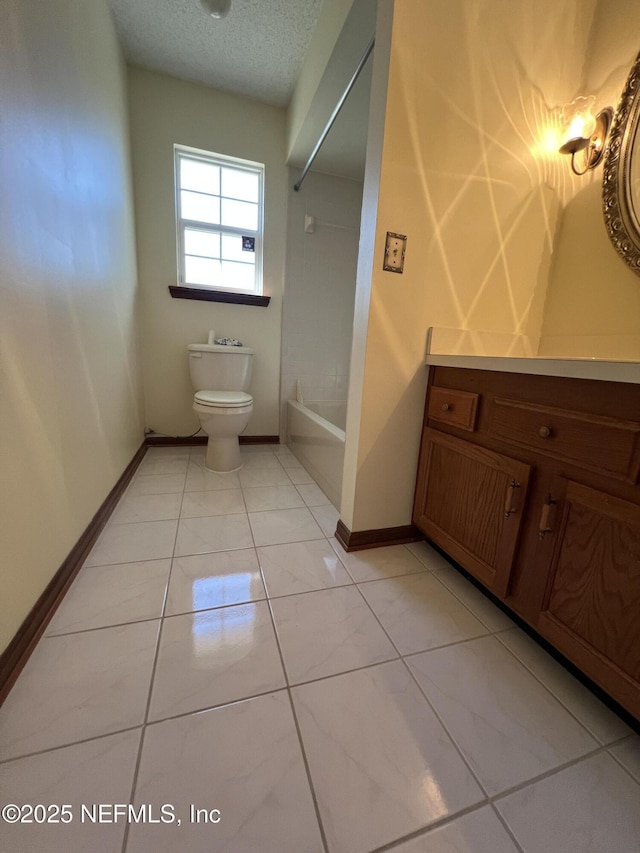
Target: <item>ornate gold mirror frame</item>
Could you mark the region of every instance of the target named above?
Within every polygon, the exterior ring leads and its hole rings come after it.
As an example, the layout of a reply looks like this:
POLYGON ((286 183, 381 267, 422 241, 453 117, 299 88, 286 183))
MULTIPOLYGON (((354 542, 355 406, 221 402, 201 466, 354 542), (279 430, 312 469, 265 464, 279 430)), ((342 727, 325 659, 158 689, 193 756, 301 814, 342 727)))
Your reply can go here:
POLYGON ((615 114, 605 154, 603 181, 603 212, 607 232, 616 250, 627 264, 640 276, 640 142, 639 127, 640 105, 640 54, 638 54, 626 82, 619 105, 615 114))

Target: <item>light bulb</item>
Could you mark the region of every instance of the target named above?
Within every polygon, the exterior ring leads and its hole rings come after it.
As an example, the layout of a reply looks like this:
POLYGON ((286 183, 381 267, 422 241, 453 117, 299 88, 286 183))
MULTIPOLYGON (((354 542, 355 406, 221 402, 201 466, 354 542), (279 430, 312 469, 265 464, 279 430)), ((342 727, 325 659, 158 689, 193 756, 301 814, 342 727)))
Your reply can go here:
POLYGON ((215 19, 222 19, 228 14, 231 4, 231 0, 200 0, 202 7, 206 13, 215 19))
POLYGON ((565 126, 565 139, 570 140, 578 138, 588 138, 593 132, 595 128, 595 119, 593 115, 593 107, 595 103, 595 96, 590 96, 586 97, 578 97, 572 103, 565 106, 563 110, 563 119, 565 126))

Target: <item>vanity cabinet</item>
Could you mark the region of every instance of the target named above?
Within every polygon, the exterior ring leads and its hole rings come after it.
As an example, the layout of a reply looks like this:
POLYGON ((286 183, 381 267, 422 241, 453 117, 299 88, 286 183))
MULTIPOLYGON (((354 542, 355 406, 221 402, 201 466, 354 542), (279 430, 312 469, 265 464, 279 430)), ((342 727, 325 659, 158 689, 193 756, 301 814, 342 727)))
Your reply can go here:
POLYGON ((414 506, 413 524, 636 717, 640 718, 640 388, 636 385, 435 366, 430 373, 414 506))
POLYGON ((557 480, 550 494, 554 502, 547 526, 541 524, 541 530, 556 539, 547 575, 547 583, 536 628, 560 650, 587 673, 600 673, 601 685, 631 709, 635 699, 637 716, 637 693, 640 682, 640 506, 570 480, 557 480))
POLYGON ((416 511, 414 522, 422 531, 496 594, 505 595, 517 551, 531 467, 508 456, 428 428, 424 432, 422 466, 416 494, 416 511))

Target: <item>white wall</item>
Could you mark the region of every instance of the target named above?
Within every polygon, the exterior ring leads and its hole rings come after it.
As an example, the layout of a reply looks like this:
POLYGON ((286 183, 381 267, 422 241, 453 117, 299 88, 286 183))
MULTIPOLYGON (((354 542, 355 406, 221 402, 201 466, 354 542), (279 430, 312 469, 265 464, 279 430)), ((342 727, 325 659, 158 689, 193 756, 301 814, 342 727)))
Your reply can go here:
MULTIPOLYGON (((325 0, 322 7, 313 35, 305 56, 287 112, 287 161, 289 158, 305 122, 309 120, 309 112, 337 41, 355 0, 325 0)), ((327 116, 321 126, 326 124, 327 116)))
POLYGON ((8 643, 142 442, 142 396, 136 340, 137 298, 126 103, 125 71, 106 0, 50 0, 46 3, 5 0, 0 6, 0 269, 0 439, 2 483, 0 494, 1 541, 0 546, 0 651, 8 643))
POLYGON ((283 402, 296 397, 296 381, 300 381, 305 400, 346 401, 351 350, 362 187, 359 182, 310 171, 298 193, 291 188, 298 176, 297 170, 291 169, 289 183, 289 206, 285 295, 283 315, 282 372, 281 394, 283 402), (305 215, 314 218, 313 233, 305 232, 305 215))
POLYGON ((141 69, 129 68, 129 84, 139 275, 143 299, 143 353, 146 424, 160 434, 190 434, 199 426, 192 408, 193 392, 188 375, 187 344, 206 341, 208 330, 235 338, 255 349, 251 394, 254 399, 254 412, 246 435, 277 435, 279 431, 279 394, 281 321, 286 225, 285 110, 255 101, 141 69), (272 297, 269 307, 261 307, 172 299, 167 286, 177 284, 177 274, 173 155, 173 144, 178 144, 265 163, 264 294, 272 297))

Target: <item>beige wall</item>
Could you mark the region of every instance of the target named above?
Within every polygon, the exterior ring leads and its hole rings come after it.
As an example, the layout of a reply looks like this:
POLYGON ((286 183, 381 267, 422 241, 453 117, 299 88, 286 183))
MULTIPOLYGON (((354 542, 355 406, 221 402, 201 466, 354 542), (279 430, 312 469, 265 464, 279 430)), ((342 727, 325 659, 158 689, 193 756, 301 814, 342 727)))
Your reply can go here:
POLYGON ((141 382, 136 349, 136 279, 127 131, 125 70, 105 0, 51 0, 44 4, 5 0, 0 8, 0 220, 0 436, 2 487, 0 494, 0 650, 6 646, 142 442, 141 382))
MULTIPOLYGON (((558 108, 579 95, 596 3, 577 0, 561 4, 548 0, 487 0, 481 4, 460 0, 403 0, 395 5, 380 177, 375 167, 366 169, 361 246, 373 245, 373 268, 363 261, 359 266, 342 511, 343 522, 353 531, 409 524, 410 520, 426 379, 424 357, 426 329, 432 325, 539 336, 560 207, 575 194, 579 179, 571 177, 566 160, 543 144, 557 120, 558 108), (381 271, 386 231, 408 235, 405 273, 401 276, 381 271), (366 202, 379 194, 375 217, 366 202)), ((381 16, 388 14, 391 0, 381 0, 381 16)), ((374 71, 374 101, 381 84, 374 71)), ((378 30, 376 53, 384 35, 378 30)))
MULTIPOLYGON (((601 165, 579 181, 575 194, 563 208, 556 242, 539 349, 539 355, 617 358, 640 361, 640 277, 631 271, 616 254, 606 234, 601 208, 601 185, 603 170, 601 165)), ((608 105, 617 107, 628 73, 640 47, 640 6, 632 0, 599 0, 581 86, 582 94, 595 95, 598 109, 608 105)))
POLYGON ((219 336, 235 337, 255 349, 251 394, 254 399, 254 412, 246 435, 278 435, 278 428, 281 317, 286 226, 285 110, 155 73, 131 67, 129 76, 130 106, 138 254, 138 269, 143 299, 143 360, 147 426, 162 434, 190 434, 199 426, 192 409, 193 391, 190 383, 186 351, 189 343, 206 341, 209 328, 219 336), (174 143, 265 163, 265 188, 264 294, 272 297, 268 308, 172 299, 167 286, 177 284, 177 275, 173 156, 174 143))

